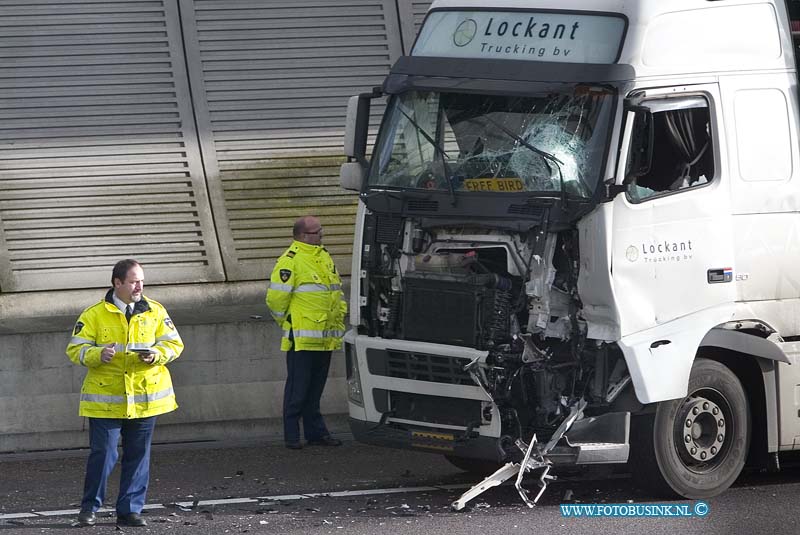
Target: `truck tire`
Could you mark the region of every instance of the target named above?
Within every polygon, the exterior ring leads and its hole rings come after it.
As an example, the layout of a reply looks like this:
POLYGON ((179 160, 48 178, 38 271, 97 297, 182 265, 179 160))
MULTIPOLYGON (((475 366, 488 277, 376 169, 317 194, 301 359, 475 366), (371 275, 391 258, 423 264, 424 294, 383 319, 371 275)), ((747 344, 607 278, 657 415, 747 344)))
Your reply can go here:
POLYGON ((664 496, 678 496, 690 499, 704 499, 720 494, 734 482, 743 468, 749 450, 751 423, 748 399, 740 381, 728 367, 716 361, 698 358, 691 369, 687 397, 658 403, 655 413, 634 417, 631 433, 631 466, 634 478, 641 486, 664 496))
POLYGON ((453 466, 471 474, 482 477, 485 477, 493 473, 502 466, 502 464, 480 459, 475 459, 455 456, 453 455, 444 455, 445 459, 450 462, 453 466))

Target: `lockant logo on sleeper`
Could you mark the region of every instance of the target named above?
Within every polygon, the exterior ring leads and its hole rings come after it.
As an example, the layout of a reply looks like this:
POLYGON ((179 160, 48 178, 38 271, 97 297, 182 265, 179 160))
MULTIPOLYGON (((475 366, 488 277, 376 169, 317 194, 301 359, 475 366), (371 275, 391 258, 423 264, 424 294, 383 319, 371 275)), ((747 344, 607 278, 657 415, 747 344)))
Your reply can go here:
POLYGON ((674 263, 692 260, 696 244, 693 244, 692 239, 684 240, 664 240, 654 241, 647 243, 644 242, 638 245, 630 245, 626 248, 625 253, 626 258, 632 263, 637 261, 641 258, 644 263, 674 263))
POLYGON ((531 16, 526 20, 504 20, 500 17, 489 17, 481 26, 472 18, 462 20, 456 27, 453 34, 453 42, 458 48, 471 44, 476 37, 482 38, 476 45, 481 53, 488 55, 512 56, 542 58, 567 58, 572 52, 572 48, 564 45, 576 40, 581 25, 581 21, 571 21, 567 23, 541 22, 536 16, 531 16))
POLYGON ((453 35, 453 41, 456 46, 461 47, 468 45, 475 37, 477 33, 477 25, 476 21, 470 18, 463 21, 458 25, 453 35))

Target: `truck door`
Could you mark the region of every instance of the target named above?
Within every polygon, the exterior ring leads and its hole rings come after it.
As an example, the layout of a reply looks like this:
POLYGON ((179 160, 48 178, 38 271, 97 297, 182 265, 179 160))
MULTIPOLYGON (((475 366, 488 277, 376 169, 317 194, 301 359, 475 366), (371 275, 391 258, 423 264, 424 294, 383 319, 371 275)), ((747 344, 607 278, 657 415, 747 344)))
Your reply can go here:
MULTIPOLYGON (((621 335, 625 337, 735 300, 733 242, 731 236, 730 186, 726 174, 724 139, 720 122, 718 88, 713 84, 640 91, 626 108, 623 139, 617 182, 625 190, 614 198, 611 249, 612 282, 619 315, 621 335)), ((706 314, 702 322, 715 321, 713 313, 710 320, 706 314)))

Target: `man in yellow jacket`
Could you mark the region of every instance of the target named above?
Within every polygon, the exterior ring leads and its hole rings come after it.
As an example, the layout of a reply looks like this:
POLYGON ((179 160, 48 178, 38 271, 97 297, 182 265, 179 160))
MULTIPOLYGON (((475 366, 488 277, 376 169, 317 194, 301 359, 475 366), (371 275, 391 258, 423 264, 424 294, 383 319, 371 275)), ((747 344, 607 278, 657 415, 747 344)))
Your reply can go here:
POLYGON ((338 446, 342 442, 330 436, 320 411, 320 400, 328 374, 332 350, 341 348, 341 339, 344 334, 344 319, 347 309, 343 296, 340 277, 330 256, 322 244, 322 227, 317 217, 305 216, 297 220, 293 229, 294 241, 278 260, 271 275, 266 297, 266 302, 272 316, 282 329, 281 350, 286 351, 287 375, 284 394, 283 417, 285 446, 291 449, 302 449, 298 424, 302 417, 304 435, 308 445, 338 446))
POLYGON ((146 522, 141 516, 149 481, 150 448, 157 415, 175 410, 177 405, 167 364, 178 358, 183 349, 183 343, 165 308, 157 302, 143 296, 144 270, 136 260, 128 259, 117 262, 112 271, 112 287, 101 301, 83 311, 75 325, 66 353, 74 363, 88 368, 81 391, 79 415, 89 418, 90 450, 78 523, 89 527, 96 523, 96 511, 103 505, 108 477, 116 464, 118 442, 122 438, 122 457, 119 495, 116 504, 117 524, 121 526, 145 526, 146 522))

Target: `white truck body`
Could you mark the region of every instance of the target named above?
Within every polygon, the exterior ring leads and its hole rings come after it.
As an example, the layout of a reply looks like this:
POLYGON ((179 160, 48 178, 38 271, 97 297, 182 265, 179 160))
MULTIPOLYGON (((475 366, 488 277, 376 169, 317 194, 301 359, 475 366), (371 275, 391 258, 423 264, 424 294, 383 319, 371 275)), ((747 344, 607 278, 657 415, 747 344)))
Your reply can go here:
POLYGON ((456 461, 471 458, 504 462, 520 456, 509 444, 535 434, 554 443, 539 458, 547 464, 625 462, 639 456, 657 467, 661 488, 688 497, 711 496, 730 486, 746 460, 800 447, 800 167, 797 78, 789 14, 784 0, 605 0, 513 1, 437 0, 431 7, 410 56, 396 63, 382 90, 391 97, 369 166, 363 154, 366 94, 351 100, 342 184, 361 191, 353 259, 350 331, 346 337, 351 421, 356 437, 371 443, 444 452, 456 461), (579 405, 581 409, 566 431, 558 428, 579 405))

